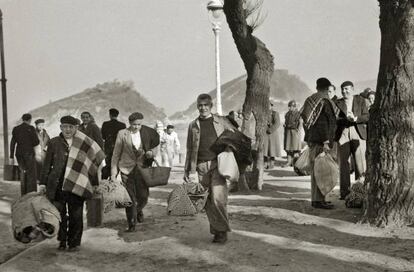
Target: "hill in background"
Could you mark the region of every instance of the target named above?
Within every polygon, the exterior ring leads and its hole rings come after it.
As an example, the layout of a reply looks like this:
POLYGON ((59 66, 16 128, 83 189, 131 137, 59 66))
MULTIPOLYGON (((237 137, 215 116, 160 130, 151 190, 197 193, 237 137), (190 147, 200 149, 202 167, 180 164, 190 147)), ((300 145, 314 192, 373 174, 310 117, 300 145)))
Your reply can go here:
MULTIPOLYGON (((293 99, 301 104, 311 93, 309 88, 298 76, 290 74, 287 70, 275 70, 270 85, 270 96, 275 103, 280 112, 287 110, 287 105, 288 101, 293 99)), ((241 109, 245 98, 246 84, 247 75, 243 75, 222 85, 222 96, 223 114, 227 114, 229 111, 241 109)), ((198 113, 195 102, 184 111, 178 112, 169 117, 172 120, 188 120, 196 117, 198 113)), ((216 105, 216 91, 215 89, 209 92, 213 99, 216 105)), ((214 107, 212 111, 216 111, 214 107)))
POLYGON ((137 91, 135 89, 132 82, 120 82, 116 80, 109 82, 99 84, 92 88, 89 88, 79 93, 66 98, 55 101, 31 111, 34 120, 38 118, 44 118, 46 121, 46 129, 50 132, 51 136, 56 136, 59 132, 59 121, 62 116, 69 114, 80 119, 80 114, 84 111, 89 111, 93 116, 98 126, 101 127, 103 121, 109 120, 108 111, 111 107, 116 108, 120 111, 119 121, 126 122, 130 113, 138 111, 144 114, 144 123, 153 126, 156 120, 163 120, 167 117, 162 109, 157 107, 151 103, 137 91))

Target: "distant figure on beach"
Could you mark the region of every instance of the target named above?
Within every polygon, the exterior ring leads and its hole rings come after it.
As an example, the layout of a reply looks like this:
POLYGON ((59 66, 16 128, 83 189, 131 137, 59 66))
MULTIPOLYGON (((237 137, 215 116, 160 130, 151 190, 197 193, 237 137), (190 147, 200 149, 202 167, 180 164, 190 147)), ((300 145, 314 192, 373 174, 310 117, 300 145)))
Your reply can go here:
POLYGON ((21 182, 21 195, 23 195, 30 192, 37 191, 37 186, 36 161, 41 161, 41 156, 40 143, 35 128, 31 125, 32 117, 30 113, 25 113, 22 117, 22 123, 12 129, 12 137, 10 145, 10 154, 11 164, 13 164, 14 156, 15 155, 20 169, 24 175, 21 182))
POLYGON ((180 148, 180 142, 177 134, 174 130, 174 126, 172 125, 167 125, 167 127, 166 131, 163 135, 163 139, 161 139, 161 142, 163 142, 165 146, 165 150, 162 154, 162 164, 168 167, 172 167, 175 156, 176 155, 178 155, 180 148))
POLYGON ((268 120, 268 123, 264 140, 264 152, 265 168, 270 169, 274 167, 274 162, 276 157, 281 157, 281 147, 279 133, 280 121, 280 117, 279 113, 275 110, 273 102, 269 102, 271 113, 268 120))
POLYGON ((297 108, 295 100, 291 100, 288 104, 289 110, 285 115, 284 134, 284 149, 287 154, 287 162, 285 166, 292 166, 293 160, 294 157, 298 156, 301 150, 301 141, 299 129, 300 125, 300 113, 297 108))
POLYGON ((112 108, 109 111, 109 115, 110 121, 105 121, 102 125, 101 132, 104 143, 104 149, 106 157, 105 160, 106 164, 102 172, 102 179, 106 179, 110 176, 112 155, 115 144, 116 138, 119 131, 126 128, 125 123, 118 121, 119 110, 112 108))
POLYGON ((36 121, 35 119, 36 132, 39 140, 41 151, 41 161, 37 161, 37 179, 40 180, 43 162, 45 158, 46 154, 47 146, 50 139, 50 138, 47 132, 44 128, 45 120, 43 119, 37 119, 36 121))
POLYGON ((86 111, 81 113, 81 117, 82 123, 79 127, 79 130, 95 141, 102 149, 103 147, 103 141, 100 129, 99 128, 96 124, 94 120, 92 115, 88 112, 87 113, 86 111))

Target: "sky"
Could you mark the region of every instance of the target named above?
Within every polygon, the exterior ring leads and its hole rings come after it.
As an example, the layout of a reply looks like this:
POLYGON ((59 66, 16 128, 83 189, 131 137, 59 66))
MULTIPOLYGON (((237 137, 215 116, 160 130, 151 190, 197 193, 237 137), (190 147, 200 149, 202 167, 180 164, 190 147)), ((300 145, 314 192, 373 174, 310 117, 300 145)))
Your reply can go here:
MULTIPOLYGON (((194 101, 198 94, 215 89, 214 39, 207 13, 206 0, 0 0, 0 7, 3 13, 3 27, 4 37, 9 119, 19 118, 23 113, 52 101, 77 93, 97 84, 116 79, 122 81, 132 80, 137 90, 154 104, 163 108, 168 115, 185 108, 194 101)), ((302 78, 313 90, 317 77, 326 76, 337 86, 344 80, 359 81, 375 79, 378 73, 380 38, 378 23, 379 8, 377 0, 264 0, 263 12, 268 15, 263 23, 254 34, 265 43, 275 57, 275 69, 286 69, 302 78)), ((220 33, 221 71, 222 84, 245 73, 244 68, 225 20, 220 33)))

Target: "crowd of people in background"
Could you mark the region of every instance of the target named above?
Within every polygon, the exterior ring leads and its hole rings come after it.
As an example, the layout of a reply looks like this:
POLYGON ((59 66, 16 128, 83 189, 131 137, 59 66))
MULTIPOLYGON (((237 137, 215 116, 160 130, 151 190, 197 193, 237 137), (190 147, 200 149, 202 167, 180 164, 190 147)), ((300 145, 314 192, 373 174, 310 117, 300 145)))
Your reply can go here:
MULTIPOLYGON (((62 219, 58 236, 60 250, 78 251, 81 240, 83 225, 83 207, 85 199, 90 198, 101 179, 116 180, 119 175, 132 201, 132 206, 125 208, 129 233, 136 230, 136 224, 144 221, 143 209, 148 201, 149 189, 140 173, 139 168, 148 168, 155 163, 163 166, 172 167, 181 147, 179 139, 173 125, 169 124, 165 127, 161 121, 157 121, 154 127, 144 125, 144 115, 138 112, 128 115, 129 126, 118 120, 119 110, 112 108, 109 112, 109 121, 104 122, 101 129, 97 126, 91 113, 86 111, 81 113, 80 120, 72 116, 65 116, 60 119, 60 135, 51 139, 44 127, 45 119, 35 120, 36 127, 31 126, 32 117, 29 113, 23 115, 21 124, 13 128, 10 149, 10 160, 16 156, 18 165, 24 173, 21 191, 22 195, 37 190, 37 180, 41 185, 41 189, 55 205, 61 214, 62 219)), ((295 159, 299 157, 304 147, 301 132, 301 124, 304 130, 304 140, 309 150, 309 161, 311 172, 311 205, 315 208, 330 209, 334 206, 325 199, 326 195, 318 187, 313 170, 315 159, 322 151, 331 154, 339 163, 340 181, 340 199, 344 199, 350 192, 350 163, 354 164, 355 178, 363 182, 366 169, 365 156, 369 110, 375 99, 375 92, 368 88, 359 94, 355 94, 353 83, 347 80, 341 84, 341 97, 336 96, 336 88, 327 78, 319 78, 316 82, 317 92, 308 97, 300 111, 294 100, 290 101, 282 127, 279 113, 276 109, 274 103, 269 102, 270 112, 264 138, 264 154, 265 168, 270 169, 275 166, 276 158, 281 157, 282 144, 279 137, 283 128, 283 147, 287 156, 287 161, 282 167, 294 166, 295 159)), ((191 122, 188 129, 184 170, 184 181, 193 181, 196 174, 198 181, 210 192, 205 207, 214 243, 225 243, 230 227, 227 212, 227 199, 228 191, 226 179, 218 172, 217 153, 213 152, 211 147, 225 130, 236 131, 241 129, 242 111, 231 111, 226 118, 212 113, 213 101, 209 94, 200 94, 197 99, 198 117, 191 122)))

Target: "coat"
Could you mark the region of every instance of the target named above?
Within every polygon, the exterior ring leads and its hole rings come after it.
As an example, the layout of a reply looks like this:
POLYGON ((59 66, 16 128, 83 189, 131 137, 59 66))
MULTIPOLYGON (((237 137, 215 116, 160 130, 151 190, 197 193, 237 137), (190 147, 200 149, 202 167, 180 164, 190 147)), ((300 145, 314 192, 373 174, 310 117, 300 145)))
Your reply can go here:
POLYGON ((119 121, 114 119, 107 121, 102 124, 101 133, 104 143, 104 150, 106 155, 108 156, 112 155, 113 150, 115 145, 116 138, 119 131, 126 128, 126 127, 125 123, 119 121))
POLYGON ((68 144, 62 135, 52 138, 49 142, 43 166, 40 180, 40 184, 46 185, 46 194, 47 198, 51 200, 55 200, 57 189, 61 190, 60 186, 62 186, 70 148, 68 144))
POLYGON ((95 141, 102 149, 103 147, 103 140, 100 129, 99 128, 95 123, 96 122, 91 121, 90 123, 85 126, 86 125, 82 124, 79 126, 79 130, 95 141))
POLYGON ((268 126, 264 140, 264 156, 269 157, 280 157, 281 155, 281 145, 279 133, 280 121, 280 117, 278 112, 276 111, 272 111, 271 115, 268 122, 268 126))
MULTIPOLYGON (((196 171, 198 155, 198 151, 200 142, 200 129, 199 118, 194 119, 189 125, 187 136, 186 153, 186 158, 184 168, 185 173, 195 173, 196 171)), ((217 115, 213 115, 214 120, 213 121, 214 128, 217 136, 220 136, 224 131, 226 129, 234 130, 234 127, 226 117, 219 116, 217 115)))
POLYGON ((354 126, 359 136, 363 140, 367 140, 367 125, 369 118, 369 109, 368 104, 366 99, 359 95, 353 96, 352 111, 357 120, 354 122, 349 121, 346 116, 348 111, 346 103, 344 98, 339 99, 335 102, 340 111, 337 123, 337 130, 335 134, 335 140, 339 141, 340 138, 344 129, 354 126))
POLYGON ((322 110, 320 114, 313 125, 308 128, 310 129, 305 130, 305 141, 308 143, 313 143, 322 144, 329 141, 332 145, 335 137, 336 125, 336 118, 334 106, 329 99, 325 99, 320 103, 323 103, 322 110))
MULTIPOLYGON (((126 128, 118 132, 112 156, 111 164, 113 169, 117 167, 124 174, 128 174, 138 165, 144 167, 148 167, 152 165, 154 159, 148 159, 136 156, 136 150, 132 143, 131 132, 130 128, 126 128)), ((157 148, 160 143, 160 137, 156 130, 153 129, 144 125, 140 128, 141 143, 141 147, 144 152, 151 151, 156 155, 157 148)))
POLYGON ((300 151, 301 149, 301 142, 299 129, 300 123, 300 115, 299 111, 288 111, 285 116, 284 133, 284 150, 287 151, 300 151))
POLYGON ((10 145, 10 158, 14 159, 14 154, 16 149, 16 156, 20 156, 24 154, 30 154, 30 155, 34 154, 34 147, 40 144, 34 127, 24 122, 23 123, 13 128, 12 133, 12 137, 10 145), (15 147, 17 143, 17 148, 15 147))

